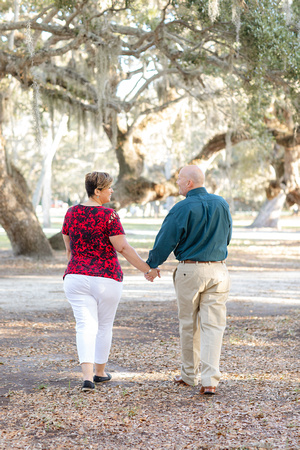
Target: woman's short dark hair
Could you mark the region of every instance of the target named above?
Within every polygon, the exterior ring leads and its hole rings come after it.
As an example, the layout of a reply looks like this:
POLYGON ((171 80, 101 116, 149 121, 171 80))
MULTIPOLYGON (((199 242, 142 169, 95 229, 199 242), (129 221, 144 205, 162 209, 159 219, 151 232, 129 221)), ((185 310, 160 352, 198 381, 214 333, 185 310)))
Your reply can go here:
POLYGON ((108 173, 104 172, 98 172, 97 171, 90 173, 86 174, 85 179, 85 187, 88 197, 92 197, 95 193, 95 189, 103 190, 104 189, 109 188, 112 184, 113 180, 112 178, 108 173))

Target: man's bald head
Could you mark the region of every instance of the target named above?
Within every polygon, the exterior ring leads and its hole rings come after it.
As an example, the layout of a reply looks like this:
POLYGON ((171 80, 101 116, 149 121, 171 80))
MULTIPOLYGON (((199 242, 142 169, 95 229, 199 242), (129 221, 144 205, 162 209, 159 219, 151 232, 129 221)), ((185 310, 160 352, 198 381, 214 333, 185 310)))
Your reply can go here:
POLYGON ((183 167, 180 172, 187 178, 193 181, 194 184, 194 188, 199 187, 203 187, 205 179, 205 176, 203 172, 198 166, 194 165, 189 165, 183 167))
POLYGON ((204 186, 205 177, 204 173, 198 166, 194 165, 190 165, 188 166, 184 166, 180 171, 178 177, 177 183, 179 187, 179 193, 185 196, 190 190, 204 186))

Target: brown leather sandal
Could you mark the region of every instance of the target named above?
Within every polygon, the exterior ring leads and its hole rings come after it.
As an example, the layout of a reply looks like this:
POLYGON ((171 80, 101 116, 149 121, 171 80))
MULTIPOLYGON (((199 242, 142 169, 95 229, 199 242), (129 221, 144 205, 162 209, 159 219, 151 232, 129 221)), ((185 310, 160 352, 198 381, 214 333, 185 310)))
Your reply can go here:
POLYGON ((208 386, 207 387, 201 386, 200 393, 200 395, 213 395, 217 392, 214 391, 216 391, 216 387, 208 386))
POLYGON ((182 384, 188 386, 190 385, 184 381, 181 376, 182 375, 178 375, 174 377, 173 381, 178 384, 182 384))

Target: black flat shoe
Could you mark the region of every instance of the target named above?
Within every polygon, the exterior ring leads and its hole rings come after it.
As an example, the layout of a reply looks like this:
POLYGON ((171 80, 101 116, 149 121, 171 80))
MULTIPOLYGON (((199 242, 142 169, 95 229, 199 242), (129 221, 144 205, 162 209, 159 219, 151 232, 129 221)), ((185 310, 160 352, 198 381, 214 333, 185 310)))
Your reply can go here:
POLYGON ((93 379, 94 383, 98 384, 99 383, 110 381, 112 377, 108 372, 106 377, 97 376, 95 375, 93 379))
POLYGON ((92 382, 88 380, 85 380, 83 383, 81 390, 84 392, 91 392, 95 391, 95 384, 92 382))

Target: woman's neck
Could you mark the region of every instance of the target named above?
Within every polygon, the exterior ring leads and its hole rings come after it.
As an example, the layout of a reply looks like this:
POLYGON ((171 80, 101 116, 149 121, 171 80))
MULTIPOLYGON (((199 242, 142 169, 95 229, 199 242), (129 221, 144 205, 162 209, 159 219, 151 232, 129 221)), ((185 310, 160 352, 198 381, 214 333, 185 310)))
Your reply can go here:
POLYGON ((84 203, 82 204, 85 206, 102 206, 102 204, 99 199, 90 198, 84 203))

